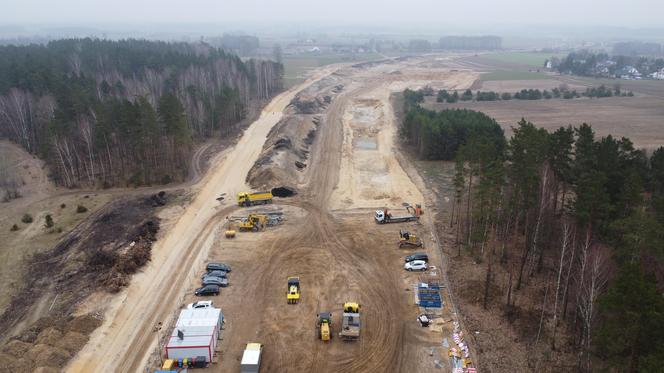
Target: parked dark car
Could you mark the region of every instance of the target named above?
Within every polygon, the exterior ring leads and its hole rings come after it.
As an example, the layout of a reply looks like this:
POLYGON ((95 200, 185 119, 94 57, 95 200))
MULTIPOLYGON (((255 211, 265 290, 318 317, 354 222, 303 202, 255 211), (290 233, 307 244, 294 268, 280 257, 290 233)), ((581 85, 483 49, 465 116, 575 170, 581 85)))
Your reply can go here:
POLYGON ((212 285, 216 285, 220 287, 224 287, 228 286, 228 279, 219 277, 207 276, 202 279, 202 286, 212 285))
POLYGON ((425 253, 420 253, 422 252, 418 253, 414 253, 405 257, 405 262, 407 263, 416 260, 420 260, 428 263, 428 255, 425 253))
POLYGON ((201 280, 202 279, 205 277, 211 276, 214 277, 227 278, 227 272, 219 270, 212 270, 214 271, 209 271, 205 273, 201 276, 201 280))
POLYGON ((195 290, 195 295, 199 296, 212 295, 218 295, 220 292, 220 287, 217 285, 207 285, 202 287, 195 290))
POLYGON ((228 264, 222 263, 208 263, 206 269, 208 271, 219 270, 227 272, 231 272, 231 268, 228 264))

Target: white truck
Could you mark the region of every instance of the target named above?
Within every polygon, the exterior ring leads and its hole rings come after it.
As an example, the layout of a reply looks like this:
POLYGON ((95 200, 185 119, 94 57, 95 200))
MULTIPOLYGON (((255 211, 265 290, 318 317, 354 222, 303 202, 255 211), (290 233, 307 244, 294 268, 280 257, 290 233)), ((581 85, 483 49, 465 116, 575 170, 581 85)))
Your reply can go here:
POLYGON ((260 364, 263 345, 259 343, 248 343, 243 354, 241 362, 241 373, 258 373, 260 369, 260 364))
POLYGON ((395 223, 413 221, 419 220, 420 216, 422 212, 421 206, 419 204, 414 207, 410 206, 411 205, 406 206, 407 213, 402 215, 395 215, 386 208, 375 211, 375 220, 377 224, 395 223))

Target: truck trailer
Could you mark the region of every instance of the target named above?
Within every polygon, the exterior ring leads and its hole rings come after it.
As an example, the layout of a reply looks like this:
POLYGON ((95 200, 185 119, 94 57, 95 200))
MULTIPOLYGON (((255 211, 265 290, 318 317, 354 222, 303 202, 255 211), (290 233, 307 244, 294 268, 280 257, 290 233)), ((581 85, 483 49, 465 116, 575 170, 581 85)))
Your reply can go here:
POLYGON ((375 220, 377 224, 396 223, 414 221, 418 221, 422 213, 421 207, 419 204, 414 207, 408 205, 406 208, 406 213, 401 215, 395 215, 390 211, 386 208, 375 211, 375 220))

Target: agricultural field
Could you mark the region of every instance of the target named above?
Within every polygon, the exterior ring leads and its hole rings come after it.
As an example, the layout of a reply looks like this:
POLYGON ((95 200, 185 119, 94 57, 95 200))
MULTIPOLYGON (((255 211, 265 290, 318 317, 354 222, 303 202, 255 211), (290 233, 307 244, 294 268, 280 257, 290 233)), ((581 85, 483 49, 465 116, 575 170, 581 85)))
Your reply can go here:
POLYGON ((490 81, 496 81, 519 80, 537 80, 554 79, 554 77, 550 75, 543 72, 525 71, 520 71, 516 70, 512 71, 500 70, 485 73, 480 76, 480 80, 483 82, 490 81))
POLYGON ((505 131, 507 136, 511 136, 511 129, 522 117, 540 127, 550 130, 554 130, 561 126, 572 125, 579 125, 585 122, 591 125, 595 131, 597 136, 605 136, 610 134, 615 137, 628 136, 637 147, 652 150, 664 143, 664 133, 661 119, 664 114, 664 108, 660 98, 648 96, 637 96, 635 97, 587 98, 572 99, 570 100, 558 99, 529 101, 525 100, 495 101, 489 102, 461 102, 453 104, 445 104, 437 103, 430 97, 425 106, 431 109, 442 110, 446 108, 462 108, 480 111, 496 119, 505 131))
POLYGON ((289 88, 304 81, 309 72, 320 67, 336 63, 357 62, 361 62, 384 58, 381 55, 373 53, 366 53, 364 54, 315 54, 293 55, 285 55, 283 59, 284 69, 284 87, 289 88))
POLYGON ((554 56, 559 57, 564 56, 565 54, 530 52, 506 52, 504 53, 496 53, 484 55, 483 58, 496 61, 533 67, 543 67, 546 60, 554 56))

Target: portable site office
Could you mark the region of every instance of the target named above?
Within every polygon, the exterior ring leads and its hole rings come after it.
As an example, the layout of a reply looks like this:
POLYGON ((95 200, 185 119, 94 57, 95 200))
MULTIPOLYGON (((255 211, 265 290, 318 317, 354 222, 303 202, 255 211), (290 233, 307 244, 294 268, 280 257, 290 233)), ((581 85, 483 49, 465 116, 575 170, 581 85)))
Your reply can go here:
POLYGON ((170 336, 165 349, 166 357, 174 360, 187 358, 189 359, 196 358, 201 356, 205 357, 206 362, 211 362, 213 357, 217 342, 218 336, 217 332, 214 326, 193 326, 184 328, 175 328, 170 336))
POLYGON ((169 359, 192 358, 204 355, 207 362, 211 362, 213 357, 217 342, 221 337, 221 330, 224 319, 223 314, 219 308, 204 308, 202 309, 185 309, 181 311, 178 319, 165 348, 166 355, 169 359))
POLYGON ((221 331, 224 320, 224 316, 220 309, 216 308, 203 308, 201 309, 183 309, 180 313, 179 317, 176 323, 176 328, 183 328, 197 326, 214 326, 216 329, 217 338, 221 339, 221 331))

